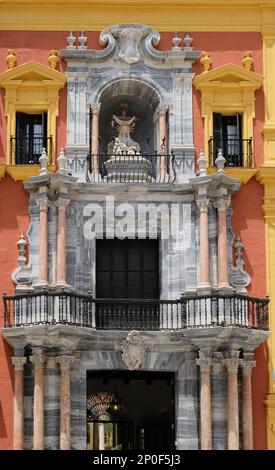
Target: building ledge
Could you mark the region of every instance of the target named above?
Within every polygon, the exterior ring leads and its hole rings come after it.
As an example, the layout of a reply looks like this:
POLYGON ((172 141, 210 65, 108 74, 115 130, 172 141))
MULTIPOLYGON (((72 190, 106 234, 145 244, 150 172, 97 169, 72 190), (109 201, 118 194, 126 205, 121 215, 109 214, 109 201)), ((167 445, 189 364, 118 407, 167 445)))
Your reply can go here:
MULTIPOLYGON (((23 181, 27 180, 31 177, 40 175, 39 174, 40 169, 40 165, 7 165, 6 168, 6 172, 12 177, 14 181, 23 181)), ((49 166, 47 171, 54 173, 55 171, 55 166, 49 166)))
MULTIPOLYGON (((257 173, 258 169, 256 168, 244 168, 240 167, 228 168, 225 167, 225 173, 230 177, 237 178, 242 182, 240 183, 245 184, 257 173)), ((209 168, 207 170, 209 174, 213 174, 216 173, 216 168, 212 167, 207 167, 209 168)))

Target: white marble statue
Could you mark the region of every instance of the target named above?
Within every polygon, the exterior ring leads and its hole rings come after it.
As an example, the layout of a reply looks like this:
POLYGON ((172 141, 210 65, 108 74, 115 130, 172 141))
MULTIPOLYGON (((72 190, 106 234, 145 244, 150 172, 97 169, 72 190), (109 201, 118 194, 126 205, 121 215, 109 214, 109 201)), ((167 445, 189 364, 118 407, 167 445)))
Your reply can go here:
POLYGON ((131 117, 127 116, 128 108, 128 103, 121 103, 122 112, 122 116, 113 115, 112 120, 118 133, 118 135, 115 140, 109 143, 107 151, 108 155, 121 155, 123 154, 132 155, 136 154, 140 152, 140 148, 139 144, 132 139, 130 135, 133 131, 135 126, 136 119, 135 115, 131 117))

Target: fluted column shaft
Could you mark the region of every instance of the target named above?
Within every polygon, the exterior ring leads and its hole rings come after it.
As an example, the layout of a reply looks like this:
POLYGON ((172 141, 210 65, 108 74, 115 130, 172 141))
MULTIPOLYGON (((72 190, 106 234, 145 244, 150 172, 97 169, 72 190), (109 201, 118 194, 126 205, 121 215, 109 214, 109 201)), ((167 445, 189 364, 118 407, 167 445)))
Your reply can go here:
POLYGON ((212 431, 211 392, 211 359, 207 358, 196 359, 196 363, 200 366, 200 432, 201 450, 212 450, 212 431))
POLYGON ((46 358, 43 356, 31 356, 30 359, 34 366, 34 410, 33 414, 34 418, 33 427, 33 450, 44 450, 44 365, 46 358))
POLYGON ((208 219, 208 215, 209 199, 200 199, 196 201, 200 211, 200 287, 210 287, 209 262, 209 238, 208 219))
POLYGON ((256 363, 255 361, 243 361, 242 366, 242 420, 243 442, 243 450, 253 450, 253 428, 252 405, 252 395, 251 378, 252 368, 255 367, 256 363))
POLYGON ((70 366, 74 359, 72 356, 58 356, 57 361, 60 365, 61 374, 60 381, 60 450, 70 450, 71 446, 71 437, 70 414, 70 366))
POLYGON ((92 130, 91 128, 92 136, 91 142, 92 160, 92 170, 94 173, 98 173, 99 171, 98 156, 99 128, 99 118, 100 104, 93 104, 92 106, 91 104, 92 114, 92 130))
POLYGON ((238 359, 233 358, 231 359, 227 359, 223 361, 227 369, 228 375, 228 401, 227 399, 228 407, 228 450, 239 450, 239 419, 238 396, 238 368, 241 361, 238 359))
POLYGON ((27 357, 12 357, 12 363, 14 366, 14 409, 13 432, 13 450, 23 450, 24 446, 24 365, 26 362, 27 357))
POLYGON ((66 284, 66 209, 69 203, 69 200, 64 198, 60 198, 55 202, 58 208, 57 231, 57 252, 56 275, 56 280, 57 284, 66 284))
POLYGON ((39 283, 48 283, 48 207, 49 201, 48 203, 48 198, 41 198, 36 201, 40 210, 40 214, 39 221, 40 219, 39 232, 39 283))

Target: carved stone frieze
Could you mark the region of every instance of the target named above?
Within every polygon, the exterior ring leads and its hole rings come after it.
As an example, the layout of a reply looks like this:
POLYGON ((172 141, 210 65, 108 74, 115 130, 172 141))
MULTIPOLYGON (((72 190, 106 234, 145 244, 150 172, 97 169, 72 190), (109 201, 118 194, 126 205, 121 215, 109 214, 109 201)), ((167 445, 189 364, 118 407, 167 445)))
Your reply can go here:
POLYGON ((133 330, 128 334, 126 339, 121 343, 122 358, 124 362, 129 370, 135 370, 140 368, 144 359, 145 349, 144 341, 142 339, 138 331, 133 330))

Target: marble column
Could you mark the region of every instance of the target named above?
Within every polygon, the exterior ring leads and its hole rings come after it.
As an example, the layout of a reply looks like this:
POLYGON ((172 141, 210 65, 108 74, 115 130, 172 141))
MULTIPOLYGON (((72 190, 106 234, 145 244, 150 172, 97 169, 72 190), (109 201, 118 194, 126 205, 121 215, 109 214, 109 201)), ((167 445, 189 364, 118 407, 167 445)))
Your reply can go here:
POLYGON ((238 368, 241 362, 238 358, 232 358, 230 359, 225 359, 223 362, 227 369, 228 391, 227 403, 228 403, 227 415, 228 417, 228 450, 239 450, 239 419, 238 396, 238 368))
POLYGON ((163 106, 159 106, 158 110, 159 122, 159 143, 161 151, 164 154, 161 156, 160 165, 160 173, 162 174, 166 174, 167 172, 167 136, 166 121, 167 109, 168 109, 166 105, 161 105, 163 106))
POLYGON ((64 198, 60 198, 56 201, 56 205, 58 209, 57 228, 57 252, 56 273, 56 284, 66 285, 66 209, 69 203, 69 199, 64 198))
POLYGON ((199 365, 200 369, 200 432, 201 450, 212 450, 212 426, 211 403, 211 358, 201 358, 196 360, 197 365, 199 365))
POLYGON ((91 105, 92 113, 92 122, 91 135, 92 133, 91 140, 91 151, 92 153, 91 158, 92 172, 94 173, 98 173, 99 171, 99 164, 98 160, 99 148, 99 119, 100 103, 96 103, 91 105))
POLYGON ((37 205, 39 206, 40 212, 39 238, 39 278, 38 280, 39 284, 48 284, 48 211, 49 201, 47 197, 37 199, 37 205))
POLYGON ((71 402, 70 393, 70 368, 74 358, 73 356, 58 356, 56 359, 60 366, 61 373, 60 382, 60 450, 70 450, 71 446, 70 406, 70 400, 71 402))
POLYGON ((242 421, 243 443, 243 450, 253 450, 253 429, 252 406, 252 397, 251 378, 252 368, 256 366, 256 361, 248 361, 244 360, 242 363, 242 421))
POLYGON ((34 414, 33 437, 33 450, 44 450, 44 365, 46 358, 41 355, 36 356, 30 356, 30 359, 34 366, 34 409, 33 416, 34 414))
POLYGON ((210 289, 209 259, 209 240, 208 219, 208 215, 209 199, 197 199, 197 205, 200 211, 200 262, 199 260, 200 266, 200 270, 199 287, 203 289, 210 289))
POLYGON ((14 367, 14 409, 13 432, 13 450, 24 450, 24 364, 26 364, 26 357, 12 357, 12 363, 14 367))
POLYGON ((229 288, 228 277, 228 268, 227 253, 228 249, 227 234, 227 222, 226 218, 227 214, 227 209, 230 203, 229 199, 220 199, 214 202, 214 207, 216 207, 218 211, 218 289, 229 288))

